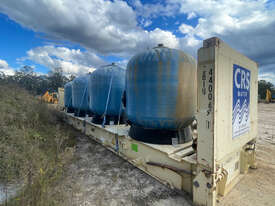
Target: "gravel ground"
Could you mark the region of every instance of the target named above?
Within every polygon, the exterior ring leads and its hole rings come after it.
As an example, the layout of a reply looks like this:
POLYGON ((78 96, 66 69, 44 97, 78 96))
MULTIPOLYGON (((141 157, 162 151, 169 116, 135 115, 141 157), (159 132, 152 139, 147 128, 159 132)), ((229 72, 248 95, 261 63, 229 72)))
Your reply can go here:
POLYGON ((257 170, 251 170, 229 193, 220 203, 219 206, 240 206, 238 205, 247 206, 263 206, 261 205, 270 206, 275 206, 275 104, 266 104, 262 103, 258 105, 258 135, 256 151, 256 156, 257 160, 258 168, 257 170))
MULTIPOLYGON (((144 206, 148 205, 158 206, 162 205, 181 206, 192 206, 191 198, 187 195, 181 195, 170 189, 112 153, 100 145, 88 139, 88 137, 82 136, 79 140, 76 151, 76 155, 77 161, 71 165, 68 171, 69 175, 67 180, 72 191, 73 191, 69 201, 71 205, 100 206, 119 206, 123 205, 144 206)), ((258 169, 250 171, 233 189, 230 193, 217 204, 220 206, 235 206, 239 205, 246 206, 250 205, 259 206, 264 205, 271 206, 275 206, 275 104, 259 104, 259 135, 257 143, 257 151, 258 169)))

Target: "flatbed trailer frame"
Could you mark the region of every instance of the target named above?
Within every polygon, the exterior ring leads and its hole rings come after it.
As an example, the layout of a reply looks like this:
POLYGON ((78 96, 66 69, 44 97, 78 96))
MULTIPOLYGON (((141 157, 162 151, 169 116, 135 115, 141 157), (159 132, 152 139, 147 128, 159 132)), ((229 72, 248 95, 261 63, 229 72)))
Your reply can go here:
POLYGON ((71 113, 67 113, 63 112, 64 118, 66 122, 101 144, 106 148, 129 162, 135 166, 169 187, 192 194, 193 186, 193 182, 196 172, 196 154, 192 147, 192 141, 184 144, 170 145, 159 145, 146 143, 132 139, 128 134, 130 126, 122 125, 107 125, 103 128, 100 124, 95 124, 91 122, 91 118, 76 117, 71 113))
POLYGON ((257 93, 258 65, 253 61, 231 48, 218 38, 214 37, 203 41, 203 47, 198 52, 197 82, 198 90, 198 107, 196 118, 198 123, 197 134, 197 150, 192 149, 192 141, 184 144, 172 145, 159 145, 146 143, 132 139, 128 134, 129 126, 123 125, 107 125, 103 128, 101 125, 93 124, 91 118, 87 118, 76 117, 72 114, 63 112, 65 121, 74 127, 101 144, 108 149, 126 160, 135 166, 161 182, 179 191, 185 191, 193 197, 194 205, 203 206, 215 206, 218 198, 226 194, 250 168, 256 168, 255 155, 255 142, 257 135, 257 93), (244 96, 245 98, 244 104, 240 102, 244 96), (246 117, 245 121, 241 118, 246 117), (235 121, 236 117, 239 121, 235 121))

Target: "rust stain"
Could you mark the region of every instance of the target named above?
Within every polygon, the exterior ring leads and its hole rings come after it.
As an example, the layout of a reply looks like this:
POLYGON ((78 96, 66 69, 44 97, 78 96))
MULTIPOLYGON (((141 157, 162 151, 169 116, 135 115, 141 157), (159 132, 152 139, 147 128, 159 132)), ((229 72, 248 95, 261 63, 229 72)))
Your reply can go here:
MULTIPOLYGON (((170 72, 174 72, 171 67, 172 53, 173 50, 171 49, 168 50, 168 54, 167 63, 165 69, 166 73, 165 71, 165 77, 163 77, 169 81, 167 82, 172 82, 172 79, 171 78, 173 74, 170 72)), ((169 94, 171 94, 175 91, 171 91, 173 90, 173 87, 172 86, 164 85, 164 91, 166 98, 170 96, 169 94)), ((168 110, 168 109, 164 112, 166 112, 165 116, 169 118, 173 118, 173 113, 168 110)), ((171 107, 171 105, 167 105, 167 106, 171 107)), ((167 101, 169 101, 168 99, 167 101)))
POLYGON ((168 51, 169 55, 167 63, 166 72, 167 78, 170 78, 171 70, 171 65, 172 53, 172 49, 169 49, 169 53, 168 51))
MULTIPOLYGON (((135 95, 133 96, 138 97, 139 93, 138 85, 137 81, 138 77, 137 79, 138 71, 137 72, 138 68, 138 58, 135 58, 133 63, 134 65, 133 71, 134 79, 133 78, 134 89, 135 95)), ((139 109, 135 108, 136 118, 139 119, 138 117, 139 113, 137 110, 139 109)), ((135 99, 136 101, 136 98, 135 99)))
POLYGON ((178 122, 179 120, 180 124, 182 124, 187 120, 194 115, 196 107, 196 100, 194 96, 196 96, 196 90, 195 86, 196 82, 196 66, 193 59, 186 55, 182 52, 179 53, 178 66, 178 85, 177 96, 175 112, 175 116, 178 122))
POLYGON ((155 49, 155 51, 158 57, 158 64, 157 68, 158 66, 156 73, 157 71, 157 80, 156 84, 157 88, 157 95, 156 93, 157 98, 158 108, 157 113, 158 111, 157 115, 158 117, 162 117, 163 116, 162 112, 164 112, 159 108, 161 108, 160 105, 163 104, 162 99, 162 94, 161 96, 163 84, 162 80, 162 76, 163 64, 161 58, 160 53, 158 49, 155 49))

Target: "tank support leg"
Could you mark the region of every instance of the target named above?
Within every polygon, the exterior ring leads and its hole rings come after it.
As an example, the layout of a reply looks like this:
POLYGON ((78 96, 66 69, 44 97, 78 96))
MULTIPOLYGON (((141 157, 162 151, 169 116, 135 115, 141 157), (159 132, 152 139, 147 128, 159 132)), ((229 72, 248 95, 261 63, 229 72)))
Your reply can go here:
POLYGON ((256 169, 257 167, 256 160, 255 145, 255 141, 252 141, 244 146, 243 150, 241 152, 241 173, 245 174, 247 173, 249 168, 256 169))

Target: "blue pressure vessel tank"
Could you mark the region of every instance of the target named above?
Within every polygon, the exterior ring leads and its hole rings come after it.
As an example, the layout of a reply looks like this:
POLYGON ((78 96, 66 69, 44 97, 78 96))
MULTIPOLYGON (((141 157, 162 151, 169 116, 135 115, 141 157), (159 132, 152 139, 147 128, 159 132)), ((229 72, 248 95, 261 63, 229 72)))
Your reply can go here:
POLYGON ((75 111, 82 112, 86 112, 89 110, 88 103, 89 99, 88 94, 88 75, 84 75, 86 76, 81 76, 74 79, 72 83, 72 105, 75 111))
POLYGON ((64 89, 64 106, 69 110, 71 110, 73 108, 72 105, 72 82, 69 82, 65 84, 64 89))
POLYGON ((195 113, 197 101, 196 73, 196 62, 194 58, 179 50, 167 48, 160 44, 154 48, 138 54, 131 58, 127 65, 126 78, 126 112, 128 119, 133 124, 144 128, 151 129, 177 130, 184 127, 186 123, 191 121, 193 118, 195 113))
POLYGON ((103 66, 93 72, 89 77, 88 89, 90 98, 89 107, 92 112, 93 113, 100 116, 104 114, 106 109, 105 115, 112 116, 119 116, 120 112, 122 112, 121 102, 123 93, 125 89, 125 76, 126 70, 114 64, 103 66))

